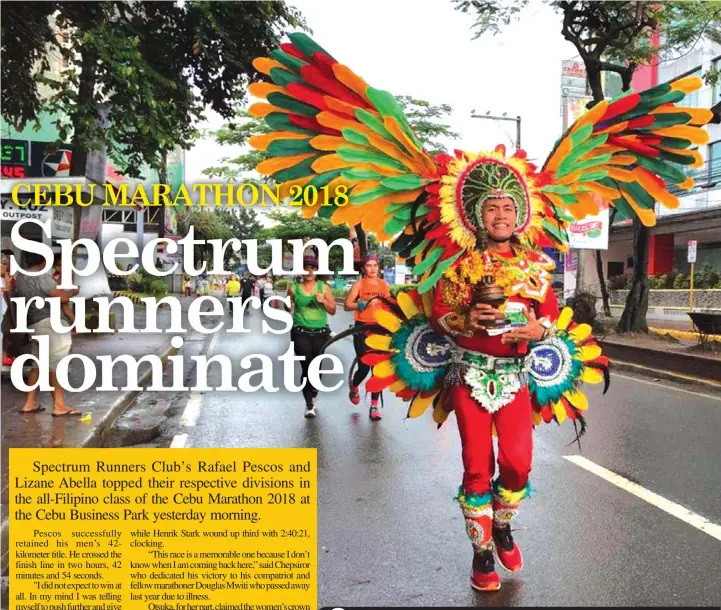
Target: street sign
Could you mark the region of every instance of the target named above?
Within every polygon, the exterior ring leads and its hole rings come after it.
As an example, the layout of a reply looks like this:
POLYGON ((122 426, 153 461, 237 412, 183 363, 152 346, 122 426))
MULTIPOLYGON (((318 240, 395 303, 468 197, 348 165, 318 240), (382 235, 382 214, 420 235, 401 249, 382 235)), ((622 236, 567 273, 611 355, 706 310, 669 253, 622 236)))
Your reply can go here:
POLYGON ((568 230, 569 244, 572 249, 583 249, 604 250, 608 250, 609 220, 609 210, 606 208, 601 210, 598 215, 588 216, 581 220, 571 224, 568 230))
POLYGON ((697 240, 693 240, 688 242, 688 249, 687 262, 691 263, 695 263, 697 258, 697 240))

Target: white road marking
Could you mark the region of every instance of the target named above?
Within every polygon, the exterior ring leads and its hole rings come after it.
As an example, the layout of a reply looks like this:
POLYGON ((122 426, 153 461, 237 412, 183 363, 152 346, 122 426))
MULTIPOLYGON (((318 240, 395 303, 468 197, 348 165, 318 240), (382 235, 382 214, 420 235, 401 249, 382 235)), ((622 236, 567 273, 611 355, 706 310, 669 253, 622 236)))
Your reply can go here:
MULTIPOLYGON (((180 425, 186 427, 192 427, 196 425, 199 417, 203 402, 203 394, 199 392, 192 392, 189 398, 180 420, 180 425)), ((170 448, 180 448, 184 447, 187 440, 188 433, 175 435, 171 443, 170 448)), ((219 333, 213 335, 206 354, 208 358, 212 357, 218 341, 219 333)))
POLYGON ((615 473, 600 466, 580 455, 562 456, 567 460, 592 473, 673 516, 721 541, 721 526, 715 524, 686 508, 642 487, 615 473))
POLYGON ((192 392, 189 398, 180 420, 180 425, 182 426, 191 427, 196 425, 200 412, 203 400, 203 394, 199 392, 192 392))
POLYGON ((179 434, 174 437, 171 443, 169 448, 184 448, 187 440, 188 434, 179 434))
POLYGON ((721 401, 721 396, 716 396, 709 394, 701 393, 674 387, 670 385, 661 384, 657 382, 642 380, 635 377, 625 375, 613 372, 611 374, 611 380, 615 377, 619 377, 645 384, 672 390, 684 393, 702 397, 718 401, 721 401))

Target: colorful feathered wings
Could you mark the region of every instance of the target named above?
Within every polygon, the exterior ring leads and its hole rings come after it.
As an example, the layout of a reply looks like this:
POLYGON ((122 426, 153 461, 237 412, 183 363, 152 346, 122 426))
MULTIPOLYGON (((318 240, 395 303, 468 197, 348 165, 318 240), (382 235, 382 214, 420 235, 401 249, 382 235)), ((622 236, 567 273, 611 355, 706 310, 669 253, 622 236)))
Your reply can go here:
POLYGON ((271 156, 256 167, 258 171, 280 183, 283 198, 313 187, 322 195, 316 200, 314 196, 301 205, 306 218, 317 214, 331 219, 334 224, 362 225, 365 230, 375 233, 379 241, 393 240, 392 249, 413 265, 415 273, 423 278, 418 290, 428 292, 444 273, 464 252, 475 247, 478 219, 474 210, 483 194, 496 187, 512 190, 519 209, 518 240, 527 245, 565 247, 567 221, 538 190, 551 179, 528 162, 522 150, 507 158, 503 146, 482 155, 457 151, 454 156, 442 155, 433 158, 427 154, 393 95, 371 87, 303 33, 295 33, 268 58, 257 59, 253 65, 272 81, 252 84, 250 88, 252 95, 267 100, 250 106, 252 116, 263 117, 273 132, 252 137, 249 144, 271 156))
POLYGON ((691 76, 638 93, 631 92, 613 100, 600 102, 574 123, 557 143, 543 167, 543 172, 551 179, 540 190, 556 208, 563 210, 577 220, 598 213, 601 208, 613 206, 621 218, 639 218, 644 225, 652 226, 656 223, 655 201, 670 209, 678 207, 679 201, 669 190, 669 185, 682 189, 691 189, 695 185, 683 168, 698 168, 702 162, 700 154, 691 148, 708 142, 708 132, 701 128, 714 117, 709 109, 675 106, 687 95, 703 85, 699 77, 691 76))

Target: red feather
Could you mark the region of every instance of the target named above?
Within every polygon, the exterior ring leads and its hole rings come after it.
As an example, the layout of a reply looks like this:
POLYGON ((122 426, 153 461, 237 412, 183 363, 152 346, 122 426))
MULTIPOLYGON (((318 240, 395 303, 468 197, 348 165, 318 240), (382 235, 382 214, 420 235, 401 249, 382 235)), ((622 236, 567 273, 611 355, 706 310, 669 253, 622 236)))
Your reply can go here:
POLYGON ((398 380, 398 376, 392 376, 385 378, 380 378, 373 376, 366 383, 366 390, 369 392, 380 392, 388 387, 398 380))
POLYGON ((369 105, 361 98, 346 88, 343 84, 336 80, 331 79, 328 75, 323 73, 320 68, 314 65, 308 65, 301 68, 300 73, 305 80, 315 87, 341 100, 361 108, 369 108, 369 105))
POLYGON ((638 117, 629 121, 626 128, 627 130, 646 127, 652 125, 655 121, 655 117, 652 115, 648 115, 644 116, 638 117))
POLYGON ((547 406, 544 406, 541 411, 542 418, 545 423, 550 423, 554 417, 551 408, 547 406))
POLYGON ((338 63, 337 60, 326 54, 321 52, 313 52, 313 63, 329 74, 333 75, 332 66, 338 63))
POLYGON ((640 94, 636 93, 633 93, 609 105, 604 115, 598 123, 606 122, 633 109, 640 101, 640 94))
POLYGON ((368 365, 373 366, 389 359, 391 354, 389 353, 384 353, 368 353, 364 354, 361 358, 362 362, 368 365))
POLYGON ((291 123, 302 128, 330 135, 334 135, 338 136, 342 135, 340 131, 322 126, 317 120, 313 118, 295 114, 289 114, 288 117, 291 123))
POLYGON ((297 83, 290 83, 285 87, 293 96, 304 102, 324 111, 329 109, 325 103, 323 94, 322 93, 303 84, 297 83))
POLYGON ((620 137, 610 136, 608 140, 609 144, 621 146, 633 152, 635 152, 648 157, 655 157, 659 155, 659 151, 636 140, 625 137, 620 137))
POLYGON ((291 43, 281 43, 280 46, 281 50, 288 54, 301 60, 306 62, 310 62, 310 59, 305 56, 300 50, 291 43))

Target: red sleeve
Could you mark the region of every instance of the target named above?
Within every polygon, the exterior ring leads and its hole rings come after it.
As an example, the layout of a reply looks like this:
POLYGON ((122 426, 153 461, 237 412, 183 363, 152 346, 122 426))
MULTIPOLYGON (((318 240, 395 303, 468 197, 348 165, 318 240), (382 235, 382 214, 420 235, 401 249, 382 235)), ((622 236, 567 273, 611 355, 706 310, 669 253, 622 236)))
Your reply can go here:
POLYGON ((444 280, 440 280, 435 288, 433 306, 430 321, 431 326, 438 334, 447 336, 468 335, 465 332, 465 316, 459 314, 443 299, 442 292, 442 284, 444 280))
POLYGON ((559 315, 560 314, 558 302, 555 294, 551 287, 549 289, 546 298, 543 302, 534 301, 534 309, 537 319, 548 318, 551 322, 555 322, 559 315))

